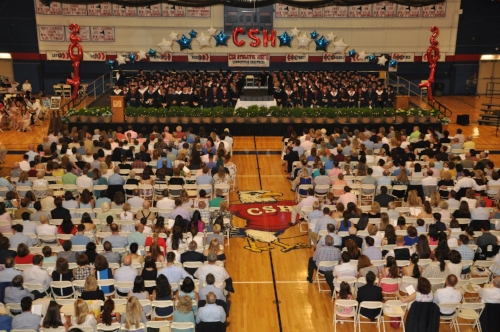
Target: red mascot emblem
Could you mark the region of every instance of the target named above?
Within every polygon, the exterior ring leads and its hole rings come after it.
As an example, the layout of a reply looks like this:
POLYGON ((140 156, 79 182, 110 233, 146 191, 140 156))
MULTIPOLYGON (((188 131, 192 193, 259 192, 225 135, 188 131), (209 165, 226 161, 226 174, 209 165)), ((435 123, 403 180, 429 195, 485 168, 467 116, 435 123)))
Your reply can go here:
POLYGON ((280 247, 282 252, 287 252, 291 250, 310 247, 305 243, 284 244, 279 238, 289 227, 288 222, 291 218, 291 209, 296 204, 292 201, 277 201, 276 197, 282 197, 281 193, 274 192, 266 190, 256 190, 254 191, 238 191, 239 198, 242 204, 237 204, 230 207, 232 214, 246 221, 246 226, 243 228, 234 228, 231 233, 234 236, 246 236, 249 245, 244 248, 257 253, 274 249, 270 244, 280 247), (257 247, 257 241, 268 244, 262 247, 257 247))

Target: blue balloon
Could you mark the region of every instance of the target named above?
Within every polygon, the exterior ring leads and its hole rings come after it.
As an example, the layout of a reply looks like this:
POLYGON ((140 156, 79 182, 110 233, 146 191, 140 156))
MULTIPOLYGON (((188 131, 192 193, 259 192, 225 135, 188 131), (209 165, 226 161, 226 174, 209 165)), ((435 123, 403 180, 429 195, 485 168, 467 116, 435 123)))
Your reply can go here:
POLYGON ((128 56, 129 59, 132 64, 135 63, 136 59, 136 57, 135 53, 131 52, 128 56))
POLYGON ((391 59, 389 62, 389 66, 392 67, 396 67, 398 63, 396 59, 391 59))
POLYGON ((316 45, 316 51, 327 51, 327 47, 330 42, 323 37, 322 35, 320 39, 315 39, 314 41, 316 45))
POLYGON ((110 68, 112 70, 114 69, 115 61, 113 60, 108 59, 106 62, 106 63, 110 68))
POLYGON ((192 38, 196 38, 197 34, 197 32, 192 29, 189 33, 190 37, 192 38))
POLYGON ((150 49, 148 53, 151 58, 157 57, 156 56, 156 50, 152 49, 150 49))
POLYGON ((286 31, 282 33, 284 34, 277 37, 280 41, 280 47, 285 46, 291 47, 291 41, 293 38, 293 37, 288 35, 286 31))
POLYGON ((216 35, 214 37, 216 41, 216 47, 219 46, 228 46, 227 43, 228 38, 229 40, 229 36, 222 31, 221 31, 216 35))
POLYGON ((180 45, 180 49, 181 51, 185 49, 192 49, 191 47, 191 43, 192 39, 188 38, 184 35, 182 35, 182 36, 179 40, 175 41, 180 45))
POLYGON ((353 58, 357 54, 355 50, 353 49, 348 52, 349 57, 353 58))
POLYGON ((316 31, 312 31, 314 32, 310 33, 311 39, 312 39, 316 40, 319 35, 316 31))
POLYGON ((370 54, 372 55, 369 55, 368 59, 370 63, 375 63, 377 59, 377 58, 374 54, 370 54))

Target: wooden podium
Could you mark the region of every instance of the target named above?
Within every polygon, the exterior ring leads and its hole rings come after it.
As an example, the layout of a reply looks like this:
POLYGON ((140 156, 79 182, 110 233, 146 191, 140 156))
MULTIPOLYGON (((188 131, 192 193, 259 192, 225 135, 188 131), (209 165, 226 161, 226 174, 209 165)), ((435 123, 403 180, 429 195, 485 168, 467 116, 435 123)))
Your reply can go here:
POLYGON ((113 95, 109 98, 111 98, 111 107, 113 111, 112 122, 119 123, 123 123, 124 121, 124 113, 125 105, 124 96, 114 95, 113 95))
POLYGON ((407 110, 409 107, 409 101, 410 97, 408 96, 396 96, 394 104, 394 108, 397 110, 398 109, 407 110))

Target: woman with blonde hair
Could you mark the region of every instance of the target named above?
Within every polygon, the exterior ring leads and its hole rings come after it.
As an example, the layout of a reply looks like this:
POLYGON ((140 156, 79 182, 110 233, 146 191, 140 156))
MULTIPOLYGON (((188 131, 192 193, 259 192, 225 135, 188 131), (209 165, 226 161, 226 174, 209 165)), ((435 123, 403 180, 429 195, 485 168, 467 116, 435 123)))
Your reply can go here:
MULTIPOLYGON (((152 234, 146 238, 145 246, 150 246, 154 243, 156 243, 158 246, 163 247, 163 251, 165 254, 166 250, 166 239, 162 237, 159 236, 160 232, 157 232, 155 228, 153 234, 152 234)), ((161 227, 159 224, 158 229, 162 228, 161 227)), ((158 219, 157 222, 158 224, 158 219)))
POLYGON ((452 173, 448 171, 445 171, 441 173, 441 178, 438 182, 439 193, 442 198, 447 199, 449 195, 448 187, 453 187, 455 184, 453 180, 452 179, 452 173))
POLYGON ((125 314, 121 316, 121 320, 120 323, 123 324, 125 329, 122 329, 122 331, 134 330, 136 332, 144 332, 144 329, 139 329, 141 323, 146 325, 147 321, 146 316, 138 299, 134 296, 132 296, 127 301, 125 314))
POLYGON ((449 219, 451 218, 451 214, 449 210, 448 211, 449 206, 448 202, 444 200, 439 203, 439 208, 442 209, 438 212, 441 214, 441 218, 444 219, 449 219))
POLYGON ((432 208, 437 208, 441 202, 441 198, 440 194, 436 191, 435 191, 431 193, 430 200, 430 204, 432 208))
POLYGON ((95 317, 93 312, 89 308, 87 302, 80 298, 74 301, 74 313, 71 317, 71 323, 72 327, 85 326, 90 326, 95 328, 97 324, 97 321, 95 317))
POLYGON ((121 221, 122 220, 126 221, 130 221, 134 220, 134 215, 131 211, 131 205, 128 203, 124 203, 122 207, 123 212, 121 212, 119 217, 121 221))
POLYGON ((215 173, 212 180, 212 184, 230 184, 231 178, 229 174, 227 174, 225 169, 223 165, 220 165, 218 169, 216 175, 215 173))
POLYGON ((489 182, 488 181, 483 171, 479 169, 477 169, 473 171, 475 175, 473 178, 476 181, 477 185, 485 185, 489 182))
MULTIPOLYGON (((378 233, 378 229, 376 225, 372 224, 369 224, 367 228, 368 233, 370 237, 374 239, 374 246, 379 247, 377 246, 381 246, 381 243, 382 239, 378 233)), ((363 245, 365 245, 365 242, 363 242, 363 245)))
MULTIPOLYGON (((179 323, 190 322, 195 324, 195 319, 194 314, 192 308, 192 300, 188 295, 180 297, 173 313, 173 322, 181 322, 179 323)), ((194 329, 190 329, 184 330, 183 328, 182 332, 194 332, 194 329)), ((180 332, 174 329, 173 332, 180 332)))
POLYGON ((182 203, 182 207, 185 209, 188 209, 193 207, 193 200, 190 198, 188 193, 186 189, 182 189, 180 192, 179 197, 182 203))
POLYGON ((408 196, 407 199, 405 203, 405 206, 408 207, 420 208, 422 205, 422 201, 420 197, 418 195, 416 190, 411 190, 408 192, 408 196))
POLYGON ((113 174, 113 170, 109 170, 107 164, 104 162, 100 162, 99 165, 99 170, 101 174, 102 177, 106 178, 106 180, 113 174), (109 172, 110 171, 112 172, 109 172))
POLYGON ((379 203, 375 201, 372 204, 371 209, 368 213, 369 218, 380 218, 380 214, 381 208, 379 203))
POLYGON ((210 253, 213 253, 217 255, 217 260, 220 261, 225 261, 226 257, 224 252, 225 251, 220 248, 220 243, 218 239, 215 238, 210 241, 209 246, 208 248, 203 251, 203 260, 207 262, 207 258, 210 253))

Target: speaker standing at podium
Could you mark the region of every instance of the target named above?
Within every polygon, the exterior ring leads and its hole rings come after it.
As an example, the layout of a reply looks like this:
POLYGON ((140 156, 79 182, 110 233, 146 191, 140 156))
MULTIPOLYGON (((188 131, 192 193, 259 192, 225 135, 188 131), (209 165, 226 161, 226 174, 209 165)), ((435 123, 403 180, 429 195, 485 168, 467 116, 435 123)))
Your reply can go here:
POLYGON ((115 88, 112 92, 113 95, 118 95, 123 96, 124 94, 123 90, 122 90, 120 85, 116 84, 115 83, 115 88))

